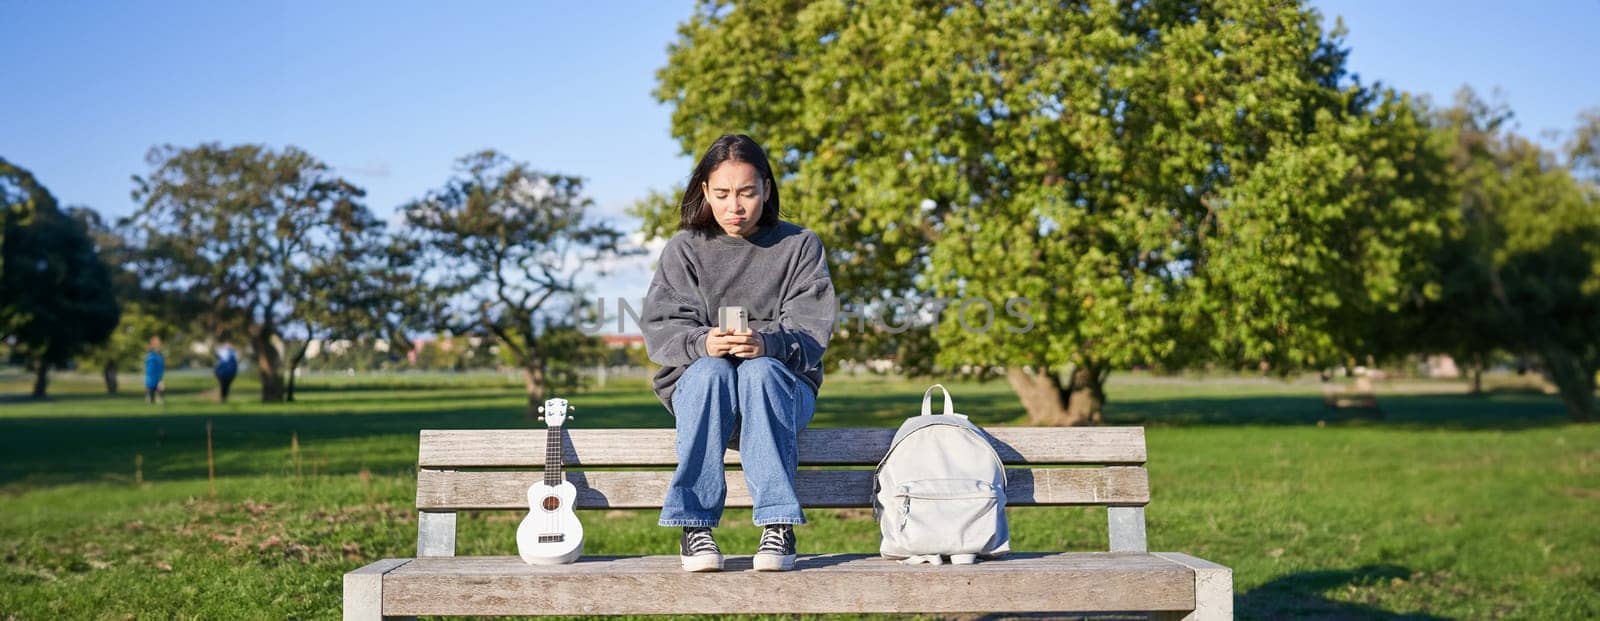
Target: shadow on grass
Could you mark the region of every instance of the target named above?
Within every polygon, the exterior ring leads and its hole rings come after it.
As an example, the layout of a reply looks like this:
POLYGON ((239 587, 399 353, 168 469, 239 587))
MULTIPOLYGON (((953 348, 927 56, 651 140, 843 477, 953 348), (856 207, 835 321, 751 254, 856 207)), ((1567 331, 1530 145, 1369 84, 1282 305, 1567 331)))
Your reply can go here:
POLYGON ((102 401, 124 399, 133 392, 125 392, 113 395, 102 391, 97 393, 86 392, 48 393, 44 398, 35 398, 28 394, 0 394, 0 405, 13 405, 65 403, 84 401, 102 401))
MULTIPOLYGON (((394 473, 414 472, 418 433, 422 429, 506 429, 543 427, 525 413, 520 388, 454 386, 427 390, 393 389, 386 398, 373 390, 343 392, 326 386, 303 392, 306 398, 293 404, 267 406, 246 401, 225 405, 193 400, 169 402, 169 411, 147 405, 136 395, 73 394, 57 397, 37 415, 26 411, 0 418, 0 490, 87 481, 133 480, 136 459, 142 461, 145 481, 206 477, 205 421, 210 418, 219 477, 304 471, 322 474, 352 474, 365 470, 394 473), (301 448, 300 461, 291 459, 291 435, 301 448)), ((1283 426, 1327 424, 1382 429, 1514 430, 1566 424, 1565 410, 1555 397, 1540 394, 1448 395, 1429 394, 1380 396, 1383 419, 1364 419, 1358 411, 1325 409, 1318 394, 1171 397, 1129 389, 1107 405, 1107 424, 1160 426, 1283 426)), ((813 427, 893 427, 917 412, 921 396, 914 386, 873 386, 844 384, 824 390, 813 427)), ((608 391, 570 395, 582 412, 575 425, 588 428, 672 427, 672 419, 647 388, 614 388, 608 391)), ((957 408, 982 425, 1026 424, 1026 413, 1008 387, 991 385, 963 386, 957 408)))
MULTIPOLYGON (((1513 430, 1561 425, 1569 422, 1563 406, 1555 397, 1541 394, 1510 393, 1479 396, 1443 394, 1389 395, 1378 398, 1381 411, 1327 408, 1320 395, 1255 395, 1231 397, 1200 396, 1143 400, 1136 396, 1108 402, 1104 410, 1107 425, 1177 426, 1292 425, 1340 424, 1402 429, 1513 430)), ((835 426, 896 426, 906 417, 916 414, 920 403, 901 395, 823 395, 814 425, 835 426)), ((957 399, 957 409, 981 424, 1027 424, 1027 415, 1015 396, 1009 393, 963 395, 957 399)))
POLYGON ((1563 425, 1569 422, 1564 407, 1555 397, 1541 394, 1502 394, 1475 396, 1460 394, 1411 394, 1407 395, 1379 395, 1379 412, 1359 409, 1334 409, 1326 407, 1319 395, 1297 396, 1264 396, 1172 399, 1144 402, 1130 401, 1108 404, 1106 416, 1108 424, 1133 424, 1153 426, 1236 425, 1269 425, 1346 424, 1398 429, 1513 430, 1563 425))
MULTIPOLYGON (((496 429, 543 428, 519 406, 456 406, 446 402, 414 403, 401 401, 393 412, 267 413, 210 413, 127 416, 65 416, 0 418, 0 453, 7 456, 0 464, 0 487, 21 482, 28 487, 87 481, 133 479, 136 455, 141 456, 145 480, 166 480, 207 477, 205 423, 212 421, 213 448, 220 475, 279 474, 292 467, 291 436, 301 449, 302 469, 323 474, 353 474, 363 470, 395 472, 415 469, 418 433, 422 429, 496 429)), ((585 427, 671 427, 671 417, 663 410, 599 403, 583 407, 585 427)))
POLYGON ((1235 614, 1242 618, 1276 619, 1293 618, 1328 619, 1356 619, 1424 621, 1436 621, 1448 618, 1425 614, 1409 614, 1395 613, 1359 603, 1344 602, 1328 599, 1322 594, 1334 589, 1350 586, 1358 588, 1380 588, 1396 580, 1406 580, 1413 574, 1407 568, 1389 565, 1376 565, 1344 570, 1325 570, 1301 572, 1281 577, 1235 597, 1235 614))
MULTIPOLYGON (((1405 580, 1411 573, 1403 567, 1383 565, 1362 567, 1351 570, 1336 570, 1301 572, 1282 577, 1243 594, 1235 594, 1235 616, 1242 619, 1291 619, 1405 621, 1443 621, 1449 618, 1425 614, 1409 614, 1397 613, 1362 604, 1330 600, 1320 594, 1345 586, 1370 587, 1386 584, 1397 578, 1405 580)), ((1121 613, 1070 615, 1063 616, 1058 613, 996 613, 976 617, 976 621, 1009 621, 1027 619, 1080 619, 1086 621, 1119 621, 1148 618, 1144 615, 1121 613)))
POLYGON ((437 381, 431 382, 425 378, 405 378, 375 382, 367 382, 353 381, 349 383, 331 384, 319 384, 295 387, 297 394, 319 394, 353 392, 384 392, 391 393, 399 390, 425 392, 476 389, 487 389, 502 392, 508 388, 520 389, 522 385, 503 382, 483 381, 437 381))

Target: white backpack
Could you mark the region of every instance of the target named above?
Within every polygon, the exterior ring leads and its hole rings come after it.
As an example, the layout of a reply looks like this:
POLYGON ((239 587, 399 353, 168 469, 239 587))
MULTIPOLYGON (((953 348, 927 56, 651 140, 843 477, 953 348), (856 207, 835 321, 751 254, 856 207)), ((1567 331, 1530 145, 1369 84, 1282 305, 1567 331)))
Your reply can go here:
POLYGON ((992 447, 986 434, 963 415, 954 412, 951 396, 943 386, 937 384, 925 391, 920 416, 910 418, 901 425, 875 474, 873 506, 881 531, 880 555, 910 563, 942 564, 941 556, 948 556, 953 564, 974 563, 978 556, 993 557, 1009 552, 1009 535, 1005 512, 1005 473, 1003 464, 992 447), (931 392, 937 387, 944 395, 944 414, 930 413, 931 392))

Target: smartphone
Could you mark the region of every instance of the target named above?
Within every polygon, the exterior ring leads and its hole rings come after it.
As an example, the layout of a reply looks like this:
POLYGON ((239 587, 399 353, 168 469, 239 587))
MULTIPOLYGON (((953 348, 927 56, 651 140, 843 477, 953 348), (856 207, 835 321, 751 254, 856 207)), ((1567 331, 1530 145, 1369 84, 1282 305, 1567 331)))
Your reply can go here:
POLYGON ((718 309, 718 326, 722 329, 735 332, 739 331, 748 330, 748 319, 746 311, 743 306, 725 306, 718 309))

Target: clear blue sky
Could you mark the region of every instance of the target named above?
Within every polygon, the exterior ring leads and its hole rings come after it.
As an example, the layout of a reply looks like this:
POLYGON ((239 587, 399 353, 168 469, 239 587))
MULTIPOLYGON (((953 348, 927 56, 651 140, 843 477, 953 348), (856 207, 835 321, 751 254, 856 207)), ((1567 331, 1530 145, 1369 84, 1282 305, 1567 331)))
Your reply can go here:
MULTIPOLYGON (((130 175, 147 171, 143 156, 152 145, 256 142, 303 147, 369 191, 369 203, 380 215, 444 182, 455 157, 490 146, 539 168, 582 176, 603 213, 618 215, 634 199, 685 177, 691 164, 668 135, 669 113, 649 95, 677 23, 689 14, 693 0, 664 2, 361 2, 61 2, 0 2, 0 155, 32 170, 65 204, 84 204, 114 217, 132 213, 130 175)), ((1445 102, 1464 83, 1486 92, 1500 87, 1527 135, 1570 128, 1579 110, 1600 106, 1600 1, 1536 2, 1350 1, 1314 1, 1328 19, 1344 16, 1353 50, 1350 67, 1367 81, 1377 80, 1445 102)), ((615 276, 603 289, 641 299, 649 276, 642 265, 615 276)))
POLYGON ((1521 133, 1537 139, 1547 130, 1570 132, 1580 111, 1600 107, 1600 0, 1514 2, 1415 0, 1312 0, 1330 25, 1336 16, 1343 18, 1348 31, 1346 42, 1352 52, 1347 66, 1366 82, 1376 80, 1413 93, 1430 95, 1436 103, 1448 104, 1461 85, 1470 85, 1485 97, 1498 87, 1516 114, 1521 133))
POLYGON ((149 170, 142 158, 151 145, 256 142, 303 147, 369 190, 369 205, 383 213, 445 182, 455 158, 489 146, 544 169, 585 176, 592 195, 604 208, 618 208, 650 187, 665 187, 687 172, 668 133, 669 113, 650 97, 654 70, 662 64, 677 22, 690 13, 692 2, 586 3, 548 2, 456 3, 450 2, 288 2, 0 2, 0 58, 6 59, 0 102, 0 154, 33 171, 65 204, 82 203, 116 216, 132 213, 129 176, 149 170))

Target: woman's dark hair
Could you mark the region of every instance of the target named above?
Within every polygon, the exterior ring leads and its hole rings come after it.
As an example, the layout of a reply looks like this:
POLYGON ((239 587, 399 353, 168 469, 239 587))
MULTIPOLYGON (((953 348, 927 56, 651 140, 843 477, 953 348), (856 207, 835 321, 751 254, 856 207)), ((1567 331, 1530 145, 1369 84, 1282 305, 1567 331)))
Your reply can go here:
POLYGON ((718 230, 715 218, 705 200, 703 188, 713 170, 723 163, 730 160, 746 163, 756 168, 759 178, 766 183, 768 192, 757 225, 764 228, 777 223, 780 216, 778 188, 766 153, 752 138, 743 134, 724 134, 712 143, 700 160, 692 173, 680 204, 681 212, 680 230, 711 231, 718 230))

